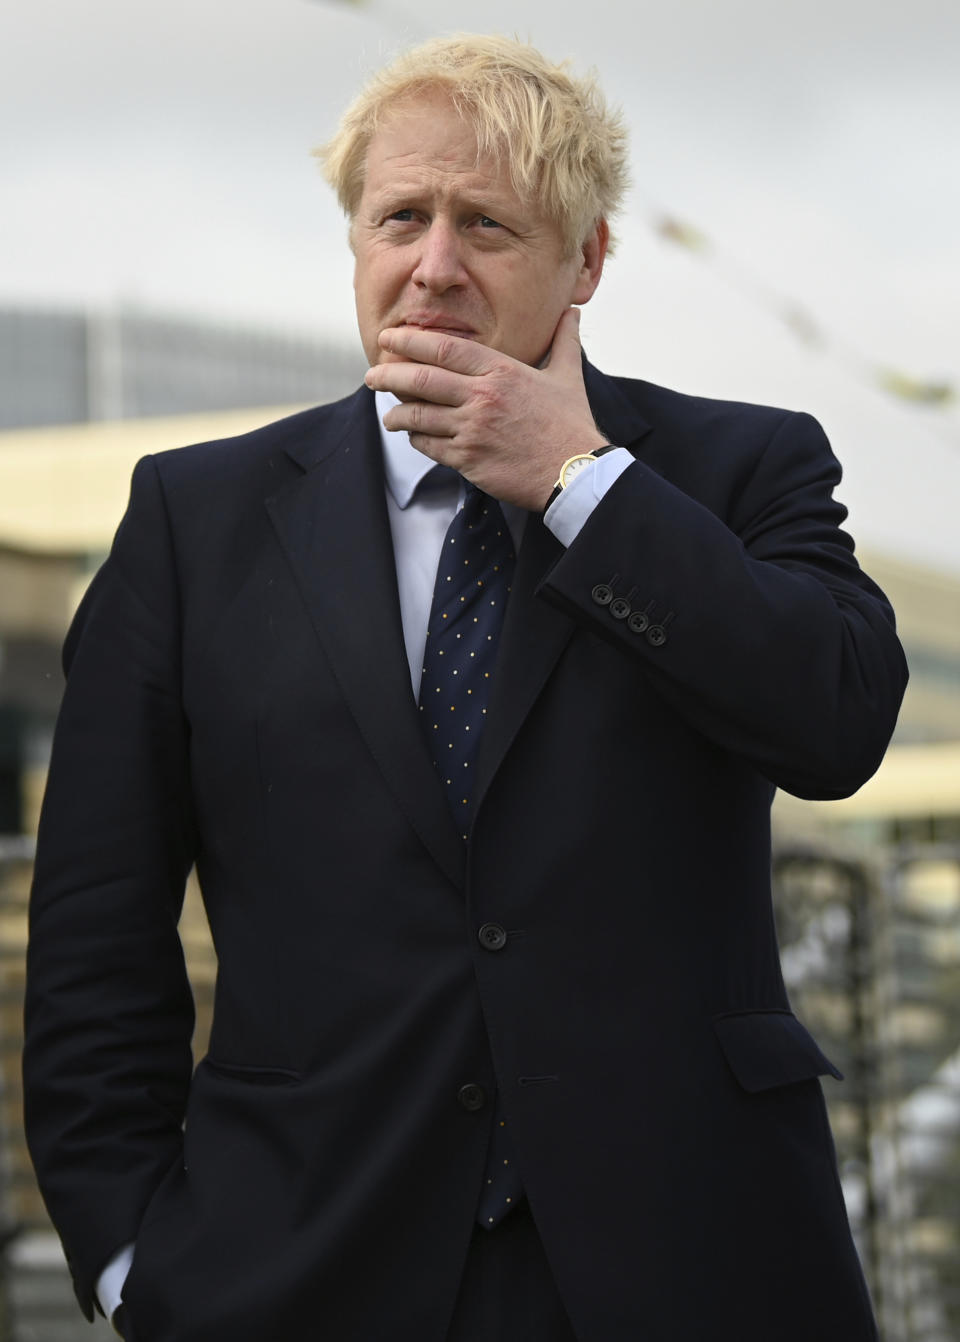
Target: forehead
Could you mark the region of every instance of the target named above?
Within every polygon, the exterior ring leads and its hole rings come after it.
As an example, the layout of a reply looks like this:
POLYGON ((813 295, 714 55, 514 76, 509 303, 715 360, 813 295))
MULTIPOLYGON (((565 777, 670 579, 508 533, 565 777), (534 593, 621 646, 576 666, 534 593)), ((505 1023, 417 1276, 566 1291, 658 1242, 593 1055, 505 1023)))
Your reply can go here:
POLYGON ((470 121, 458 112, 448 97, 440 91, 428 91, 406 98, 386 110, 369 144, 365 162, 364 195, 408 187, 428 185, 452 191, 491 193, 519 205, 523 203, 511 181, 509 163, 503 156, 479 153, 477 132, 470 121))

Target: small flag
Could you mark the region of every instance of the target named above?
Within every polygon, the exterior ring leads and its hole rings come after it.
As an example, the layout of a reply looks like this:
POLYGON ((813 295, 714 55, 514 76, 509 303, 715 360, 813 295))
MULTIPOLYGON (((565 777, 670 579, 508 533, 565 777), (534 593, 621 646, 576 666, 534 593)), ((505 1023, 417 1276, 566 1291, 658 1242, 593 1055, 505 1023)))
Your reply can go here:
POLYGON ((953 386, 946 382, 920 380, 898 370, 890 369, 877 369, 877 378, 879 385, 885 390, 903 400, 918 404, 937 406, 946 405, 954 399, 956 392, 953 386))
POLYGON ((661 216, 656 221, 655 228, 659 236, 693 251, 708 251, 710 247, 709 238, 691 225, 671 216, 661 216))

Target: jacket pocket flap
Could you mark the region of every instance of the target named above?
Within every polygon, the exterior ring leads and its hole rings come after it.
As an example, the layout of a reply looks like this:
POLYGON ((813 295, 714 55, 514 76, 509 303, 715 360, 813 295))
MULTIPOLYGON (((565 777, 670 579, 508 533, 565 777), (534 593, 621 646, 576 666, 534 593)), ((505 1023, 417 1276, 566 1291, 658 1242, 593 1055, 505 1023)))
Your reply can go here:
POLYGON ((740 1085, 751 1093, 828 1074, 842 1080, 842 1074, 823 1053, 809 1032, 790 1011, 774 1009, 732 1013, 714 1017, 714 1027, 728 1063, 740 1085))
POLYGON ((243 1063, 215 1058, 208 1054, 201 1060, 201 1064, 217 1076, 259 1085, 289 1085, 297 1083, 301 1080, 301 1074, 286 1067, 243 1063))

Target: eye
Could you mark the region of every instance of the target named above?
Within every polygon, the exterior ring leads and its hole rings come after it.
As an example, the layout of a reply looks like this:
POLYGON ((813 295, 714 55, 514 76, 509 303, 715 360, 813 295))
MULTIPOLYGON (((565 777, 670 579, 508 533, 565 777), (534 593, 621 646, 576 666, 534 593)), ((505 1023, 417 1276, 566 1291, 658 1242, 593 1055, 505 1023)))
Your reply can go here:
POLYGON ((389 220, 401 222, 409 222, 413 220, 414 216, 413 210, 409 208, 403 208, 393 212, 388 216, 389 220))
POLYGON ((478 220, 479 223, 482 228, 498 229, 503 227, 500 223, 489 216, 485 215, 481 215, 478 220))

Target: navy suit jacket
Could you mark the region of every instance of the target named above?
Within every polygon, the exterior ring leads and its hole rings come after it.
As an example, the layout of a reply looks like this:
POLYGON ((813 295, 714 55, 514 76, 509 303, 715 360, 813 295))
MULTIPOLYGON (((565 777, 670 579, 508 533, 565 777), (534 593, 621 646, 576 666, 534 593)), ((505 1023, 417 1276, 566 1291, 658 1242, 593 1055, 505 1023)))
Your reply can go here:
POLYGON ((482 753, 477 814, 466 846, 457 833, 418 726, 404 650, 372 394, 367 391, 239 437, 141 461, 111 555, 89 589, 66 645, 68 680, 42 821, 32 915, 26 1065, 28 1130, 38 1174, 88 1313, 96 1274, 125 1241, 138 1245, 125 1292, 136 1342, 252 1342, 319 1335, 327 1342, 443 1341, 473 1224, 492 1111, 460 1102, 464 1084, 500 1091, 530 1204, 567 1309, 581 1342, 811 1342, 866 1342, 877 1335, 844 1212, 818 1076, 835 1070, 791 1012, 781 977, 770 897, 769 807, 775 787, 818 799, 849 794, 877 768, 894 724, 906 674, 887 601, 858 567, 832 492, 840 470, 818 425, 804 414, 691 398, 586 368, 589 397, 603 432, 636 456, 566 551, 531 514, 521 548, 482 753), (220 962, 212 1039, 192 1076, 192 1008, 176 928, 185 875, 196 862, 220 962), (489 921, 507 930, 506 946, 494 952, 476 934, 489 921))

